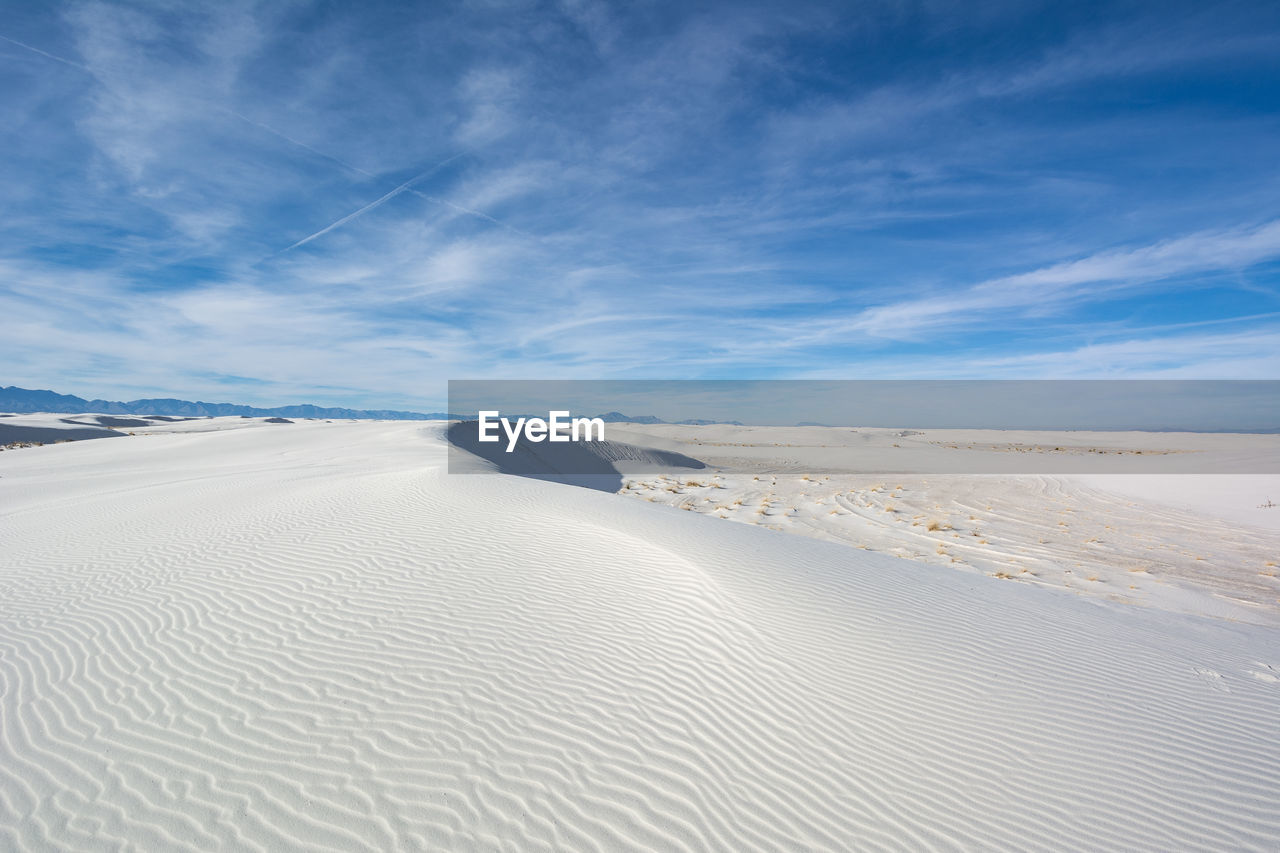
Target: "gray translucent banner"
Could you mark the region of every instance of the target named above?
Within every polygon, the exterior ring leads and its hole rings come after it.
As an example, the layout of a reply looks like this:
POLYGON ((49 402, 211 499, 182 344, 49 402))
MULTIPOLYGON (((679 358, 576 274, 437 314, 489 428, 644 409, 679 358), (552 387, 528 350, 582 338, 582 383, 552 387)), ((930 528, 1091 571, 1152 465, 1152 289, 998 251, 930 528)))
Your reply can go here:
POLYGON ((799 380, 579 380, 450 380, 448 409, 460 422, 450 426, 450 472, 505 471, 552 478, 615 475, 682 468, 829 473, 1050 474, 1099 473, 1280 473, 1280 381, 1152 380, 799 380), (587 439, 585 421, 577 440, 553 441, 543 433, 514 430, 521 418, 545 420, 590 419, 603 426, 604 440, 587 439), (478 417, 484 411, 487 428, 483 442, 478 417))

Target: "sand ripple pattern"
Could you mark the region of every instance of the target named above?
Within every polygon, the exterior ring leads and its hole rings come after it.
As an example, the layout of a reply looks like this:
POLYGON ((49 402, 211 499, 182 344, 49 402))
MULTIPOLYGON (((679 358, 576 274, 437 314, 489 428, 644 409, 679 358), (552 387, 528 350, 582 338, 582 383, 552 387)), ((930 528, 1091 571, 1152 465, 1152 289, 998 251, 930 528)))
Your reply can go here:
POLYGON ((1070 590, 1080 595, 1175 611, 1204 614, 1280 627, 1280 531, 1236 525, 1181 509, 1136 500, 1053 476, 900 476, 887 480, 861 475, 699 473, 628 478, 621 490, 625 495, 702 514, 824 540, 1036 586, 1070 590))
POLYGON ((920 564, 739 525, 721 525, 622 497, 513 478, 443 475, 439 433, 411 424, 299 425, 260 435, 244 431, 36 448, 3 460, 0 502, 0 850, 755 850, 1135 848, 1277 848, 1280 843, 1280 647, 1275 630, 1124 607, 920 564))

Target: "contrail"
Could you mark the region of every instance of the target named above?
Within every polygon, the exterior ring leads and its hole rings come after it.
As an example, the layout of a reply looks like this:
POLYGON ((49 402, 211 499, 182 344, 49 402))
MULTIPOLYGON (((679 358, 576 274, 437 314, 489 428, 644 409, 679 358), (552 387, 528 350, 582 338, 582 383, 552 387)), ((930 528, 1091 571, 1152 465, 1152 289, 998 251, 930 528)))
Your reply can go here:
POLYGON ((369 211, 378 207, 397 195, 410 189, 412 185, 466 154, 465 150, 450 157, 410 179, 376 200, 345 216, 326 227, 310 235, 275 254, 283 254, 308 243, 326 234, 369 211))
MULTIPOLYGON (((379 199, 271 256, 282 254, 307 243, 321 236, 370 210, 379 206, 402 192, 410 192, 429 202, 450 208, 464 214, 477 217, 522 236, 530 235, 482 211, 464 207, 448 200, 426 194, 412 188, 413 184, 468 152, 469 148, 445 160, 379 199)), ((270 126, 250 118, 234 110, 206 102, 210 108, 236 118, 323 159, 327 160, 349 171, 367 178, 376 179, 376 175, 317 149, 270 126)), ((0 39, 39 55, 93 75, 92 69, 85 65, 64 58, 0 34, 0 39)), ((106 89, 119 97, 123 96, 98 80, 106 89)))
MULTIPOLYGON (((371 178, 377 177, 372 174, 330 155, 326 154, 263 123, 251 119, 236 111, 213 104, 207 104, 213 109, 232 116, 267 132, 315 155, 328 160, 352 172, 371 178)), ((0 34, 0 39, 52 60, 92 74, 92 69, 85 65, 64 58, 0 34)))
POLYGON ((459 212, 486 220, 505 229, 526 237, 530 235, 490 215, 478 210, 467 208, 444 199, 429 195, 414 189, 408 191, 428 201, 451 208, 459 212))
POLYGON ((47 52, 3 35, 0 35, 0 39, 27 50, 55 61, 78 69, 92 74, 91 69, 84 65, 47 52))
MULTIPOLYGON (((376 175, 334 156, 321 151, 266 124, 250 118, 236 111, 217 106, 216 109, 267 132, 306 151, 331 162, 349 171, 367 178, 376 179, 376 175)), ((464 207, 448 200, 427 194, 410 187, 402 189, 432 203, 451 208, 461 213, 483 219, 500 227, 522 236, 530 236, 525 232, 481 211, 464 207)), ((335 222, 331 227, 336 227, 347 220, 335 222)), ((459 154, 436 167, 444 166, 459 154)), ((281 251, 289 251, 300 243, 281 251)), ((358 211, 351 216, 359 215, 362 211, 358 211)), ((326 233, 321 231, 312 237, 326 233)), ((384 199, 373 204, 381 203, 384 199)))
POLYGON ((376 208, 406 190, 417 177, 394 189, 378 199, 345 216, 326 227, 300 240, 277 253, 282 254, 306 244, 322 236, 371 210, 376 208))
POLYGON ((222 107, 213 107, 216 109, 267 132, 281 139, 324 159, 328 160, 352 172, 368 178, 376 178, 377 176, 327 153, 323 152, 272 127, 263 123, 247 117, 237 111, 222 107))

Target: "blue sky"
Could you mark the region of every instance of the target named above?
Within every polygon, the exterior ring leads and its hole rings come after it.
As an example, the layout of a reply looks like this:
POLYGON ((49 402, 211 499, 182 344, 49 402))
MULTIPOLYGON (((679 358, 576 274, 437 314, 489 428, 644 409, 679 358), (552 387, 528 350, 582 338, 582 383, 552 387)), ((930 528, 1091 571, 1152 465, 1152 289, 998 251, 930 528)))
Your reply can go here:
POLYGON ((5 3, 0 20, 0 362, 0 383, 119 398, 166 395, 213 400, 439 409, 447 378, 1280 378, 1280 4, 852 3, 625 4, 567 0, 557 3, 5 3))

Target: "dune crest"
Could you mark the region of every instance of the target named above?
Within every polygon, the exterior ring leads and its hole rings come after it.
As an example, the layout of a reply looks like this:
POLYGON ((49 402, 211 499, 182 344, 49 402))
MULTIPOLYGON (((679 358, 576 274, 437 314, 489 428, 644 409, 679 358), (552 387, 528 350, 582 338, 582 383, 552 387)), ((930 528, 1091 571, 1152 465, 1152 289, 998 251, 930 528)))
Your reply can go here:
POLYGON ((724 850, 1083 847, 1116 849, 1273 848, 1280 844, 1280 644, 1273 629, 1114 605, 740 525, 720 524, 646 503, 526 478, 447 475, 444 425, 304 423, 182 431, 0 454, 0 848, 19 850, 86 850, 128 844, 147 850, 627 849, 724 850))

